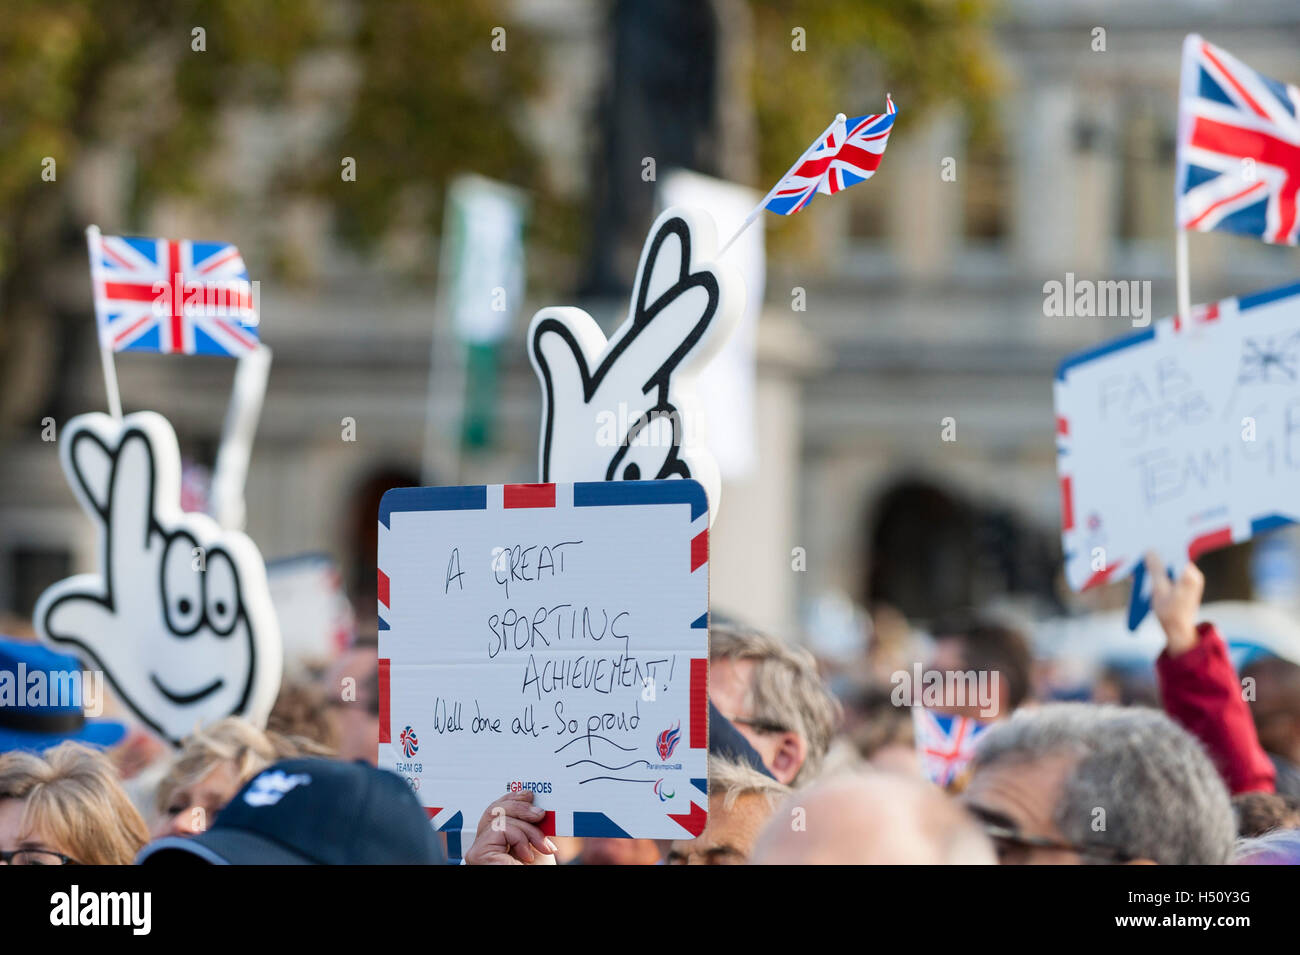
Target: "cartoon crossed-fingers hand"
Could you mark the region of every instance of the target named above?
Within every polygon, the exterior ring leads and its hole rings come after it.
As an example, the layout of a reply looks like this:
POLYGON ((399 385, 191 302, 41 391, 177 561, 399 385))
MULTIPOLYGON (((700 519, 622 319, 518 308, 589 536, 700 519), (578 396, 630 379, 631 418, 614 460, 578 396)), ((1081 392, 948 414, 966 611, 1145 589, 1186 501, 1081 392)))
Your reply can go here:
POLYGON ((103 413, 78 416, 65 426, 60 449, 62 464, 80 505, 99 527, 102 572, 73 576, 44 591, 35 610, 36 629, 49 644, 75 653, 103 671, 118 694, 142 721, 175 745, 198 726, 232 714, 263 723, 278 690, 282 665, 278 625, 271 605, 263 561, 254 544, 243 533, 224 531, 206 515, 184 513, 180 507, 180 461, 175 435, 165 417, 145 411, 118 421, 103 413))
POLYGON ((710 260, 716 251, 716 235, 711 218, 700 212, 673 207, 658 217, 642 250, 628 317, 608 341, 588 312, 572 307, 545 308, 535 314, 528 331, 530 358, 544 391, 539 457, 540 481, 564 481, 693 478, 703 485, 710 501, 710 521, 715 517, 720 481, 715 463, 704 445, 692 388, 696 376, 728 339, 743 309, 745 290, 741 278, 728 266, 710 260))

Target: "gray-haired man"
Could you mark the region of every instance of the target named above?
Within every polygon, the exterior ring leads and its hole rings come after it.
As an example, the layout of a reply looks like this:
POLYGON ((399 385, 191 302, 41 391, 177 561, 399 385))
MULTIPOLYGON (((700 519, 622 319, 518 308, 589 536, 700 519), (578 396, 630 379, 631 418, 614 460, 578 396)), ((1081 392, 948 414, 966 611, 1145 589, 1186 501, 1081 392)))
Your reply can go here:
POLYGON ((974 773, 963 796, 969 809, 984 823, 1004 864, 1129 863, 1226 864, 1233 847, 1235 825, 1229 795, 1217 771, 1194 737, 1156 710, 1069 703, 1018 711, 1012 719, 989 730, 981 741, 973 763, 974 773))
POLYGON ((748 740, 774 778, 784 784, 798 786, 812 779, 821 767, 840 717, 839 705, 820 677, 814 656, 805 648, 792 646, 772 636, 741 626, 715 620, 710 627, 709 695, 716 708, 748 740))

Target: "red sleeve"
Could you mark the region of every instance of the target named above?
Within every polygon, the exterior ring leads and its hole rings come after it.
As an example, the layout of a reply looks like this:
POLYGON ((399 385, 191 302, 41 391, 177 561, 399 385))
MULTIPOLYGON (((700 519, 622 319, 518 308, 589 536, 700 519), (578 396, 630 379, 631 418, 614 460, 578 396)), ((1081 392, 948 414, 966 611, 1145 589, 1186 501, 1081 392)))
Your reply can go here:
POLYGON ((1195 647, 1173 658, 1165 649, 1155 663, 1165 712, 1202 742, 1233 794, 1254 791, 1274 792, 1276 771, 1259 742, 1249 707, 1243 698, 1241 685, 1229 658, 1226 646, 1213 624, 1203 623, 1197 626, 1199 641, 1195 647))

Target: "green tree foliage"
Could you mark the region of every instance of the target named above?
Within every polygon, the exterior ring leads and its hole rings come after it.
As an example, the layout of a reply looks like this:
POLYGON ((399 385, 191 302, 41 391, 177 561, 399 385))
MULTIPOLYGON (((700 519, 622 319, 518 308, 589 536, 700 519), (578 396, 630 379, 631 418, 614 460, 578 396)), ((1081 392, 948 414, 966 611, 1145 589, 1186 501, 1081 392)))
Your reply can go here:
POLYGON ((869 112, 882 109, 886 91, 915 117, 939 103, 956 102, 979 123, 987 121, 987 106, 997 82, 988 29, 993 6, 992 0, 862 0, 832 4, 821 0, 753 0, 756 51, 753 89, 760 134, 761 167, 765 178, 778 178, 839 109, 869 112), (792 51, 792 29, 804 29, 806 52, 792 51))
MULTIPOLYGON (((251 214, 273 231, 278 211, 295 198, 313 197, 328 207, 339 235, 364 250, 394 225, 437 233, 446 184, 457 172, 474 171, 534 190, 534 236, 542 252, 576 244, 577 212, 547 194, 524 130, 529 99, 547 92, 537 42, 510 18, 515 0, 8 0, 0 20, 0 375, 7 381, 37 355, 52 368, 70 368, 69 354, 93 347, 88 293, 83 300, 55 278, 84 268, 85 199, 66 187, 90 153, 125 156, 125 200, 106 230, 142 231, 158 200, 185 195, 198 207, 230 212, 230 193, 247 186, 211 167, 225 144, 226 120, 241 109, 278 121, 291 114, 310 64, 332 56, 349 64, 351 80, 328 106, 329 122, 305 149, 288 128, 251 214), (339 161, 346 155, 356 159, 356 181, 342 182, 339 161), (57 182, 41 179, 46 156, 57 163, 57 182), (505 53, 493 48, 494 29, 504 28, 505 53), (195 50, 195 28, 204 29, 202 52, 195 50)), ((877 108, 886 83, 911 118, 941 99, 981 104, 993 85, 984 38, 988 0, 753 0, 753 89, 763 182, 774 181, 836 108, 877 108), (791 28, 806 30, 808 52, 791 51, 791 28)), ((28 418, 66 383, 52 379, 22 403, 28 418)), ((263 261, 258 277, 273 278, 274 270, 263 261)), ((0 424, 8 416, 0 390, 0 424)))
MULTIPOLYGON (((53 353, 55 366, 66 367, 65 351, 94 345, 87 288, 85 311, 74 317, 59 312, 59 298, 50 291, 63 262, 86 253, 71 183, 89 150, 114 149, 127 157, 130 183, 124 220, 104 225, 124 229, 139 228, 139 212, 162 195, 201 188, 202 155, 219 134, 215 116, 221 107, 244 100, 267 101, 282 94, 289 66, 318 38, 323 0, 267 3, 239 0, 9 0, 0 19, 0 373, 11 382, 31 354, 53 353), (195 27, 206 30, 204 53, 192 49, 195 27), (41 177, 49 158, 58 172, 54 182, 41 177)), ((46 396, 59 383, 46 381, 46 396)))
POLYGON ((16 248, 36 225, 25 218, 30 211, 47 217, 66 206, 67 195, 40 178, 43 157, 55 159, 62 180, 74 170, 88 147, 112 144, 130 152, 138 198, 149 201, 167 192, 199 188, 200 157, 218 134, 214 118, 219 107, 242 101, 267 102, 282 94, 289 67, 321 34, 323 0, 266 3, 238 0, 14 0, 0 19, 0 244, 0 276, 11 273, 16 248), (192 50, 194 28, 206 30, 204 53, 192 50))
POLYGON ((341 154, 356 158, 357 180, 341 188, 337 161, 316 184, 335 207, 343 235, 365 242, 379 237, 394 220, 412 224, 407 204, 417 204, 416 217, 437 232, 445 184, 458 173, 473 171, 527 188, 535 185, 536 162, 517 130, 522 124, 526 96, 541 89, 537 52, 522 29, 512 24, 501 2, 429 2, 425 0, 390 0, 362 5, 353 50, 359 61, 362 77, 357 99, 337 140, 341 154), (494 30, 504 30, 497 37, 506 50, 493 50, 494 30))
POLYGON ((884 109, 884 93, 891 92, 901 114, 894 136, 903 138, 927 111, 940 104, 955 104, 979 132, 989 129, 991 99, 998 85, 995 56, 989 45, 989 24, 995 8, 994 0, 856 0, 834 3, 823 0, 752 0, 755 50, 752 88, 756 114, 763 189, 773 184, 839 111, 877 112, 884 109), (804 52, 792 50, 794 28, 803 29, 804 52))
POLYGON ((277 155, 269 163, 273 175, 255 213, 273 222, 279 202, 315 194, 332 206, 341 234, 365 243, 401 216, 412 195, 431 195, 420 218, 433 227, 447 177, 470 168, 528 185, 535 162, 513 130, 524 95, 535 87, 527 38, 504 16, 505 0, 464 3, 387 0, 10 0, 0 20, 0 376, 34 352, 92 347, 88 294, 83 312, 61 315, 47 291, 53 274, 84 254, 82 211, 67 186, 90 151, 106 149, 126 158, 127 196, 118 220, 100 223, 108 230, 140 231, 157 200, 185 194, 207 209, 223 210, 235 183, 211 167, 223 144, 224 120, 238 108, 265 109, 272 118, 287 114, 303 65, 316 56, 339 54, 356 68, 354 90, 334 105, 330 134, 315 142, 313 155, 277 155), (357 182, 340 184, 340 156, 357 159, 357 182), (508 54, 492 51, 492 29, 505 27, 508 54), (46 156, 56 163, 55 183, 40 176, 46 156))

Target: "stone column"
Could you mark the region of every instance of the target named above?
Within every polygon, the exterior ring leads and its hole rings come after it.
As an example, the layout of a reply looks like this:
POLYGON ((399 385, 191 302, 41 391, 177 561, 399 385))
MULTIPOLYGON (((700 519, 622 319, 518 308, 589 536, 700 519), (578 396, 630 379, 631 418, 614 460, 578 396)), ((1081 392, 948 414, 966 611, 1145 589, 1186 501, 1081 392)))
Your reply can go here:
POLYGON ((792 548, 807 546, 800 536, 798 506, 802 451, 802 379, 823 364, 819 350, 801 323, 768 310, 759 322, 756 397, 758 471, 752 479, 724 482, 720 510, 710 534, 710 605, 713 611, 729 614, 788 639, 798 639, 798 571, 792 567, 792 548))

